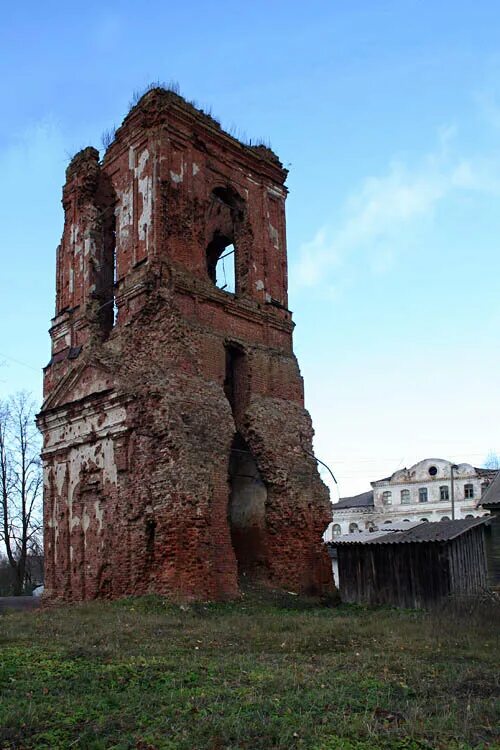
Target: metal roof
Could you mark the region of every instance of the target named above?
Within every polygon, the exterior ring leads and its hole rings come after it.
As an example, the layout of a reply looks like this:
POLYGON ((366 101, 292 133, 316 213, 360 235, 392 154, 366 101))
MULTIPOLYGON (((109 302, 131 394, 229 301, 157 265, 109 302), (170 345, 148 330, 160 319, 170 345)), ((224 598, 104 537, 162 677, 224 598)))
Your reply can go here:
POLYGON ((328 544, 334 546, 350 544, 390 544, 436 542, 446 542, 454 539, 475 527, 491 521, 490 517, 481 517, 483 518, 464 519, 434 522, 416 522, 408 525, 405 530, 395 530, 381 529, 371 532, 366 531, 358 533, 354 532, 350 534, 338 537, 328 544))
POLYGON ((420 520, 412 521, 394 520, 396 521, 384 521, 378 524, 378 530, 385 532, 404 531, 424 523, 420 520))
POLYGON ((387 536, 390 533, 407 530, 421 524, 421 521, 402 521, 391 524, 384 524, 372 531, 367 530, 350 532, 336 537, 330 543, 334 545, 338 543, 360 543, 371 542, 376 539, 387 536))
POLYGON ((479 477, 494 480, 500 473, 499 469, 492 469, 480 467, 474 467, 476 472, 479 477))
POLYGON ((362 507, 374 507, 374 502, 373 491, 368 491, 358 495, 342 498, 337 503, 331 504, 334 510, 362 507))
POLYGON ((488 487, 481 498, 478 504, 486 508, 500 508, 500 472, 498 472, 494 480, 488 487))

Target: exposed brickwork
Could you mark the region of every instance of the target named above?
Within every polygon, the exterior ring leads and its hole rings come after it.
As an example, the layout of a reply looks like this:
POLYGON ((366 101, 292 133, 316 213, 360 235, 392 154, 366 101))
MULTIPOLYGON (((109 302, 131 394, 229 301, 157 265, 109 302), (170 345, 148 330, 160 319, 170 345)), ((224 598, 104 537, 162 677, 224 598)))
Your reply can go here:
POLYGON ((330 519, 328 495, 311 457, 312 425, 303 405, 303 384, 292 348, 292 320, 288 310, 285 223, 286 172, 275 155, 266 148, 245 146, 223 132, 215 122, 172 93, 157 88, 145 95, 121 125, 101 164, 96 149, 85 149, 71 161, 63 194, 65 228, 58 252, 56 316, 52 328, 52 359, 45 371, 45 402, 38 421, 44 436, 46 583, 47 597, 70 600, 159 592, 185 598, 214 599, 238 596, 239 573, 298 591, 321 591, 330 587, 330 565, 321 537, 330 519), (236 294, 230 294, 214 286, 215 263, 227 246, 235 246, 236 294))

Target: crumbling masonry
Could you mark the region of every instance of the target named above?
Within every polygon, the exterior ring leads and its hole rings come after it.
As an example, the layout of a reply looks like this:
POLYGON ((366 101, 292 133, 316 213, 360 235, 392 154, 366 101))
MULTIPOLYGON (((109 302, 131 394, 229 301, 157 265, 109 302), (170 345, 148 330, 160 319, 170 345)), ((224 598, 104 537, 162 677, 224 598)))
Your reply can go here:
POLYGON ((155 89, 146 94, 124 120, 101 163, 96 149, 84 148, 70 163, 63 192, 65 226, 57 257, 56 315, 51 329, 52 357, 45 371, 44 404, 38 419, 43 434, 46 594, 49 599, 76 600, 156 592, 186 599, 220 599, 238 596, 241 575, 296 591, 325 591, 331 584, 330 564, 321 537, 330 519, 328 492, 319 477, 312 453, 312 425, 303 403, 303 384, 292 348, 292 320, 287 305, 287 271, 285 225, 286 171, 268 147, 244 145, 221 130, 216 122, 170 91, 155 89), (235 259, 235 292, 220 281, 221 265, 235 259))

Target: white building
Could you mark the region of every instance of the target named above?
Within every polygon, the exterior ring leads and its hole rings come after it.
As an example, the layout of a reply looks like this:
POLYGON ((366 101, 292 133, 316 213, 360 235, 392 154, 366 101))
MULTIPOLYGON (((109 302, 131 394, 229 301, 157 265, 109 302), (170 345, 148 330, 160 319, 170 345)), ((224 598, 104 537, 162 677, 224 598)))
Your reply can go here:
POLYGON ((325 535, 327 541, 338 535, 370 530, 394 523, 448 520, 452 519, 452 491, 454 496, 455 519, 477 517, 489 514, 482 508, 478 507, 483 493, 497 472, 493 470, 478 468, 466 463, 456 465, 449 461, 441 459, 425 459, 411 467, 398 470, 391 476, 371 483, 372 490, 353 497, 342 498, 333 507, 332 521, 325 535))

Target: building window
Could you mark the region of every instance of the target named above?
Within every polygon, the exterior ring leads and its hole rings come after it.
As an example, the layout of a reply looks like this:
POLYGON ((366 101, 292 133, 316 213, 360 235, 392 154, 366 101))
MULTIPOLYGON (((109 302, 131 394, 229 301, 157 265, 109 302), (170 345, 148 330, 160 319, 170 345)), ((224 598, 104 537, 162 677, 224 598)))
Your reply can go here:
POLYGON ((474 488, 473 484, 465 484, 464 487, 464 498, 466 499, 470 499, 474 498, 474 488))
POLYGON ((408 489, 405 489, 401 490, 401 504, 410 504, 411 502, 411 497, 410 490, 408 489))
POLYGON ((384 491, 382 495, 382 501, 384 505, 391 505, 392 503, 392 492, 390 491, 384 491))
POLYGON ((428 492, 427 488, 419 488, 419 501, 420 503, 424 503, 428 501, 428 492))
POLYGON ((447 486, 440 486, 440 501, 449 501, 449 487, 447 486))
POLYGON ((448 521, 451 519, 447 516, 443 516, 441 519, 441 521, 448 521))
POLYGON ((365 527, 368 531, 373 532, 375 529, 375 525, 373 521, 368 521, 365 523, 365 527))
POLYGON ((353 522, 349 524, 349 533, 353 533, 359 530, 358 524, 354 522, 353 522))
POLYGON ((332 525, 332 535, 333 537, 340 536, 341 534, 341 528, 340 524, 336 524, 338 523, 332 525))
POLYGON ((428 519, 426 518, 421 518, 420 521, 423 522, 428 522, 428 519))
POLYGON ((391 520, 388 520, 384 521, 384 524, 392 524, 392 521, 391 520))
POLYGON ((437 474, 437 467, 435 466, 430 466, 428 470, 429 475, 432 476, 436 476, 437 474))

